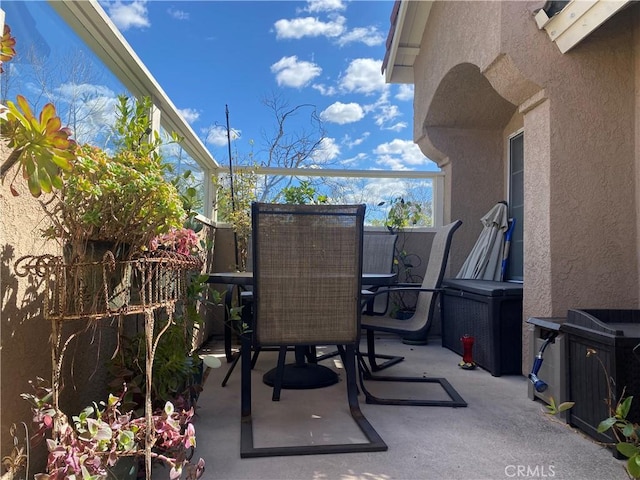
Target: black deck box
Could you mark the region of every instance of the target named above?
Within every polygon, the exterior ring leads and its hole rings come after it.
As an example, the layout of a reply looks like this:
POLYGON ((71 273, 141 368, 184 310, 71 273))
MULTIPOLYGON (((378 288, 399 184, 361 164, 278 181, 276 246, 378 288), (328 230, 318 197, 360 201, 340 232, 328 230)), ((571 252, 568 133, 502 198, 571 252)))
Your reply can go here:
POLYGON ((461 337, 467 333, 475 338, 473 349, 473 358, 475 362, 495 376, 507 374, 522 374, 521 358, 522 352, 522 285, 516 283, 469 279, 444 279, 443 283, 442 310, 442 345, 461 355, 463 355, 461 337))
POLYGON ((567 336, 567 359, 565 363, 567 370, 568 398, 576 404, 567 411, 567 420, 569 424, 578 428, 596 440, 606 442, 614 442, 610 430, 604 434, 597 433, 598 424, 611 415, 608 403, 609 393, 607 375, 611 380, 614 407, 622 395, 634 397, 628 419, 633 422, 640 422, 640 310, 622 310, 588 309, 586 310, 569 310, 566 321, 561 328, 567 336))

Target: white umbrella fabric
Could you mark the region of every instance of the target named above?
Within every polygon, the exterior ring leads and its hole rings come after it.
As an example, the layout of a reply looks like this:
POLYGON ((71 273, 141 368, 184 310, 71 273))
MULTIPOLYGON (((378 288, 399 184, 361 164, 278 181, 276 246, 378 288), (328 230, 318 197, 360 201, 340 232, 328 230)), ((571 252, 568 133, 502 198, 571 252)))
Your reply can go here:
POLYGON ((488 212, 481 218, 483 228, 476 243, 469 254, 456 278, 479 279, 500 281, 504 248, 504 235, 508 228, 508 217, 507 206, 505 202, 499 202, 488 212))

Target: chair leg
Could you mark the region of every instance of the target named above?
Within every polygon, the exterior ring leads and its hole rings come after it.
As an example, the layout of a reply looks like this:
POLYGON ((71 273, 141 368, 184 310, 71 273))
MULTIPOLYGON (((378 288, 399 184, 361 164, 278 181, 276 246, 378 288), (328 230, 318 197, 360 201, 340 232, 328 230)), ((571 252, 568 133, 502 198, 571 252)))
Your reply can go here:
POLYGON ((376 354, 375 349, 375 331, 373 330, 367 329, 367 356, 370 366, 372 372, 376 372, 385 369, 398 363, 404 360, 404 357, 400 356, 385 355, 381 354, 376 354), (378 358, 388 360, 381 364, 376 363, 378 358))
POLYGON ((241 397, 242 402, 241 435, 241 449, 240 454, 241 458, 253 458, 277 456, 327 454, 387 451, 388 447, 380 436, 366 418, 359 407, 357 392, 357 375, 355 345, 347 345, 345 351, 345 359, 344 363, 347 382, 347 393, 349 406, 352 417, 367 439, 366 443, 355 443, 304 445, 269 447, 255 447, 253 443, 253 430, 251 410, 251 388, 249 378, 251 374, 251 370, 249 366, 250 358, 248 354, 243 357, 243 366, 242 371, 243 377, 241 397))
POLYGON ((240 359, 242 355, 241 351, 236 354, 234 360, 233 358, 233 362, 227 371, 223 380, 221 384, 222 387, 225 387, 232 373, 240 359))
POLYGON ((228 317, 228 313, 232 306, 233 285, 228 285, 225 296, 225 309, 224 334, 224 345, 225 355, 228 363, 234 361, 234 356, 232 351, 232 347, 233 329, 232 331, 231 321, 228 317))
POLYGON ((241 360, 241 420, 243 424, 248 417, 249 421, 251 417, 251 400, 252 396, 251 387, 251 368, 250 364, 251 358, 251 340, 246 334, 241 336, 241 341, 242 343, 240 352, 241 360))
POLYGON ((253 369, 255 367, 259 354, 261 350, 260 347, 256 347, 254 350, 254 352, 251 361, 251 368, 253 369))
MULTIPOLYGON (((233 361, 226 374, 221 384, 222 387, 225 387, 229 379, 241 357, 241 351, 234 355, 233 361)), ((254 368, 258 358, 260 352, 260 348, 256 348, 251 358, 251 369, 254 368)))
POLYGON ((446 379, 441 377, 409 377, 377 376, 373 375, 369 369, 365 361, 362 353, 357 353, 359 368, 359 381, 361 390, 365 396, 366 404, 413 406, 433 406, 456 407, 467 407, 466 402, 446 379), (388 398, 376 397, 368 391, 365 385, 365 379, 372 381, 403 382, 414 383, 438 383, 451 400, 408 399, 388 398))
POLYGON ((287 346, 281 346, 279 350, 278 360, 276 373, 274 381, 272 397, 272 401, 279 401, 281 392, 284 373, 285 360, 286 360, 287 346))
POLYGON ((317 350, 315 345, 310 345, 312 346, 309 346, 305 353, 307 363, 312 364, 317 364, 318 362, 317 354, 317 350))

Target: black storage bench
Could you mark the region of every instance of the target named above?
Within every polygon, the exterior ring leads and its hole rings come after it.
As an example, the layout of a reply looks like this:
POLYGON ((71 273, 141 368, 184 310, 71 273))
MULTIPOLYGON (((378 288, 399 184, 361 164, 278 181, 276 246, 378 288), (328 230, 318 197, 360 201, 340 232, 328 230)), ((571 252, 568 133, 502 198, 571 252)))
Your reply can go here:
POLYGON ((465 333, 474 337, 473 358, 475 362, 495 376, 506 374, 522 374, 522 284, 484 280, 466 279, 444 279, 443 283, 442 308, 442 345, 459 354, 463 354, 461 338, 465 333))
POLYGON ((569 424, 578 428, 596 440, 609 443, 615 440, 610 430, 603 434, 597 431, 598 423, 612 415, 606 402, 609 396, 608 377, 612 380, 611 384, 614 407, 622 395, 634 397, 627 419, 633 422, 640 422, 640 310, 590 309, 580 310, 575 309, 567 311, 567 319, 560 329, 567 335, 567 358, 566 362, 569 400, 576 402, 574 406, 567 411, 567 420, 569 424))

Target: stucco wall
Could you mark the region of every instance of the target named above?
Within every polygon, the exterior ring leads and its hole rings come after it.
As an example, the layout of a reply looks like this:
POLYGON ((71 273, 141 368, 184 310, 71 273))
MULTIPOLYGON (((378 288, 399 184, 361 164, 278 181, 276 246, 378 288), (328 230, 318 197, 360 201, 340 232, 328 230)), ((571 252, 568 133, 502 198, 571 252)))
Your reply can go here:
MULTIPOLYGON (((43 279, 33 274, 22 277, 16 274, 15 261, 26 255, 60 254, 56 243, 42 238, 40 231, 46 224, 46 218, 38 200, 32 197, 19 174, 14 185, 20 196, 14 197, 10 191, 9 186, 12 176, 11 172, 0 188, 0 290, 2 301, 0 312, 0 456, 8 455, 13 445, 9 430, 11 424, 25 422, 33 435, 32 417, 28 403, 19 397, 21 393, 33 393, 27 381, 42 377, 50 382, 51 376, 51 350, 50 345, 51 325, 43 316, 44 288, 43 279)), ((65 412, 75 415, 85 406, 96 400, 106 399, 107 392, 105 363, 115 350, 115 324, 90 325, 85 322, 65 322, 64 331, 65 338, 73 332, 78 332, 77 338, 68 345, 63 371, 65 380, 60 405, 65 412)), ((31 473, 42 471, 46 457, 46 445, 42 445, 31 452, 31 473)), ((0 150, 0 161, 6 157, 0 150)))
MULTIPOLYGON (((633 178, 635 179, 635 194, 634 198, 636 207, 636 216, 640 205, 640 56, 637 52, 640 52, 640 29, 638 25, 640 22, 640 12, 636 10, 634 20, 635 24, 632 42, 634 53, 634 76, 635 80, 634 87, 635 95, 633 104, 635 113, 634 124, 635 128, 634 141, 634 157, 635 157, 633 178)), ((640 240, 640 221, 635 221, 635 230, 636 238, 640 240)), ((640 280, 640 255, 637 260, 636 269, 636 274, 640 280)), ((640 299, 640 281, 639 279, 638 291, 638 295, 640 299)), ((640 242, 639 240, 636 245, 640 242)))
POLYGON ((441 166, 447 174, 445 213, 447 220, 461 219, 464 225, 455 233, 455 243, 450 262, 453 270, 457 272, 474 244, 482 228, 480 218, 497 202, 505 199, 506 191, 503 172, 505 167, 502 143, 503 128, 515 111, 515 106, 499 96, 481 72, 481 66, 489 65, 497 55, 499 43, 499 27, 500 13, 499 2, 472 2, 472 9, 467 2, 434 3, 424 36, 420 55, 415 61, 414 136, 423 152, 441 166), (461 202, 460 197, 470 201, 461 202))
MULTIPOLYGON (((568 307, 637 308, 639 296, 638 280, 637 161, 636 122, 638 79, 637 40, 639 9, 637 4, 620 12, 564 56, 534 22, 533 11, 541 2, 435 2, 415 64, 414 137, 426 155, 441 161, 451 175, 448 204, 452 218, 479 218, 477 210, 485 210, 492 195, 505 195, 507 126, 520 111, 524 128, 525 162, 525 198, 524 241, 525 255, 524 316, 564 316, 568 307), (491 94, 479 76, 491 84, 491 94), (493 143, 500 144, 494 159, 493 143)), ((472 236, 468 231, 462 234, 466 246, 472 236)))
MULTIPOLYGON (((1 250, 0 279, 0 290, 2 301, 0 312, 0 419, 2 456, 9 455, 12 444, 8 429, 12 423, 24 422, 31 428, 31 416, 27 402, 20 398, 20 393, 29 392, 28 381, 38 376, 51 379, 51 358, 48 344, 50 328, 41 315, 43 292, 34 279, 20 278, 15 274, 14 265, 17 258, 36 253, 54 253, 55 249, 45 243, 37 232, 38 226, 42 220, 42 214, 38 203, 30 194, 19 178, 15 186, 19 193, 20 197, 13 197, 9 190, 9 179, 0 188, 0 246, 1 250)), ((45 456, 39 454, 41 462, 45 456)), ((0 155, 0 159, 4 159, 5 155, 0 155)))

